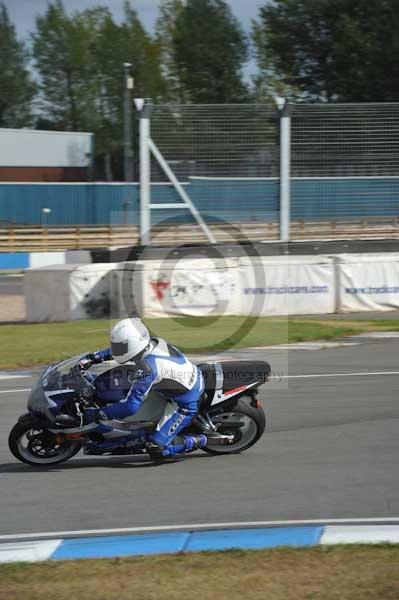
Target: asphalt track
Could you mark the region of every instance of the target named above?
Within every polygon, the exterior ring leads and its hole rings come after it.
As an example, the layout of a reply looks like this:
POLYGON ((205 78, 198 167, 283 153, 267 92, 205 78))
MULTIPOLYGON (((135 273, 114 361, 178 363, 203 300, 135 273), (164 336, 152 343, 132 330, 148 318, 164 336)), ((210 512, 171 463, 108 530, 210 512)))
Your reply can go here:
POLYGON ((241 455, 214 457, 199 452, 173 463, 155 466, 145 457, 86 458, 80 456, 65 464, 42 470, 34 469, 19 463, 10 455, 7 445, 8 432, 20 413, 24 412, 27 393, 22 391, 30 386, 33 378, 9 379, 0 374, 0 534, 10 534, 201 523, 276 520, 399 517, 399 487, 398 468, 399 446, 399 339, 348 339, 345 346, 312 350, 261 349, 236 353, 244 358, 265 358, 271 362, 274 374, 273 380, 262 388, 262 401, 268 417, 267 432, 257 445, 241 455))
POLYGON ((19 274, 8 274, 0 273, 0 295, 19 295, 23 294, 23 276, 19 274))

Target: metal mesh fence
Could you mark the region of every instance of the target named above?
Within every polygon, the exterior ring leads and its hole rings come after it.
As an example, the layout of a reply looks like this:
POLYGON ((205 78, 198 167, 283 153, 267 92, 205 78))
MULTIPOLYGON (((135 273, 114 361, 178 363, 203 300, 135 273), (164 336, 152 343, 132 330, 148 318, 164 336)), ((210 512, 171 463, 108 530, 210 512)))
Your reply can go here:
POLYGON ((296 177, 327 177, 392 176, 398 175, 399 159, 399 104, 348 104, 296 105, 292 107, 292 117, 291 176, 296 177))
POLYGON ((291 173, 292 178, 291 213, 293 219, 336 219, 340 221, 362 217, 371 218, 375 223, 377 218, 385 219, 399 215, 399 104, 351 104, 325 105, 297 105, 292 108, 291 173))
MULTIPOLYGON (((396 233, 399 214, 399 103, 383 104, 298 104, 291 107, 291 237, 344 237, 348 232, 354 237, 364 235, 364 230, 349 229, 351 221, 368 219, 374 236, 396 233), (311 229, 312 222, 332 223, 332 226, 311 229), (385 230, 381 223, 390 224, 385 230), (340 229, 341 222, 348 228, 340 229)), ((151 137, 198 209, 207 221, 217 218, 231 222, 272 223, 276 226, 273 230, 267 227, 259 234, 261 239, 276 239, 280 215, 280 139, 279 115, 274 105, 154 105, 151 117, 151 137)), ((167 181, 158 164, 152 161, 153 203, 172 202, 179 199, 174 189, 167 181)), ((152 224, 166 220, 190 222, 189 212, 183 210, 158 210, 152 212, 152 224)))
MULTIPOLYGON (((274 106, 268 105, 155 105, 151 115, 151 137, 179 180, 183 183, 187 192, 205 220, 220 224, 244 221, 278 221, 279 126, 278 115, 274 106)), ((152 224, 168 221, 193 222, 190 214, 184 210, 159 210, 152 212, 152 224)), ((153 185, 155 202, 170 201, 175 191, 170 186, 156 191, 153 185)), ((151 169, 153 182, 165 181, 164 176, 158 164, 153 159, 151 169)))
MULTIPOLYGON (((184 180, 191 176, 212 177, 277 177, 279 170, 278 121, 275 107, 267 105, 155 105, 151 117, 151 136, 179 179, 184 180)), ((153 180, 160 174, 154 165, 153 180)))

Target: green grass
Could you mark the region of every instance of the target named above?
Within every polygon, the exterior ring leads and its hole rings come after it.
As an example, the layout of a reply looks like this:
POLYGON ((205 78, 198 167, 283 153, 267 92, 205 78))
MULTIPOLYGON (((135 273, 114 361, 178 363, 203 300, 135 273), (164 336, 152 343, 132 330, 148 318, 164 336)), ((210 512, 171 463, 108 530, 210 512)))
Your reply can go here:
MULTIPOLYGON (((338 338, 362 332, 380 330, 399 330, 399 321, 378 321, 356 320, 329 321, 308 319, 301 319, 225 317, 214 320, 204 317, 187 317, 174 319, 147 319, 146 323, 154 336, 164 337, 187 353, 217 352, 234 347, 262 346, 303 341, 338 338)), ((29 324, 5 325, 0 326, 0 368, 11 368, 49 363, 78 353, 91 351, 108 345, 108 336, 110 328, 114 322, 106 320, 92 320, 63 323, 29 324)))
POLYGON ((203 600, 344 600, 397 600, 399 596, 399 545, 381 545, 373 546, 350 545, 333 547, 321 546, 307 549, 282 548, 270 550, 250 551, 237 550, 223 552, 154 556, 117 559, 48 562, 36 564, 21 564, 0 565, 0 600, 69 600, 74 597, 83 600, 156 600, 162 599, 183 600, 194 597, 203 600))

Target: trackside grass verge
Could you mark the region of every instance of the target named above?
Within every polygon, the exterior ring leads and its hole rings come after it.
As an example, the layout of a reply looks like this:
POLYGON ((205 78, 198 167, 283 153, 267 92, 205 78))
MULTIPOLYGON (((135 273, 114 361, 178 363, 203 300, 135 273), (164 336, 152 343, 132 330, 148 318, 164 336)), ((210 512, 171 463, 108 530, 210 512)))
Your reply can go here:
POLYGON ((226 599, 233 600, 395 600, 399 597, 399 545, 353 545, 302 549, 282 548, 270 550, 254 551, 235 550, 223 552, 156 556, 119 559, 70 561, 35 564, 21 564, 0 565, 0 600, 69 600, 73 597, 82 600, 161 600, 165 598, 180 600, 195 597, 204 600, 226 599))
MULTIPOLYGON (((363 332, 382 330, 399 330, 399 320, 380 320, 376 321, 358 320, 329 321, 306 319, 224 317, 213 320, 207 317, 187 317, 172 319, 147 319, 146 322, 153 335, 166 338, 187 353, 210 352, 219 352, 231 348, 262 346, 303 341, 338 338, 363 332)), ((0 325, 0 369, 46 364, 82 352, 90 351, 107 346, 109 330, 115 321, 103 320, 91 320, 62 323, 0 325)))

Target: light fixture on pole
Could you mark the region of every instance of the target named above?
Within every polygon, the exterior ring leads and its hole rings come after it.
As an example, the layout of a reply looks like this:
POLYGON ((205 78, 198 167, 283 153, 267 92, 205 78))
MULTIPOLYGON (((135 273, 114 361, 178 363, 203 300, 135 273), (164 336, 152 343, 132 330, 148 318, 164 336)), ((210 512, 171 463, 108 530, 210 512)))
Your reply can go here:
POLYGON ((274 95, 273 98, 278 110, 281 111, 283 111, 287 104, 287 98, 276 95, 274 95))
POLYGON ((50 208, 46 207, 45 207, 41 209, 41 226, 43 226, 47 225, 47 215, 51 214, 52 210, 50 208))
POLYGON ((135 106, 137 111, 140 112, 143 110, 145 103, 145 99, 143 98, 135 98, 134 101, 135 106))

